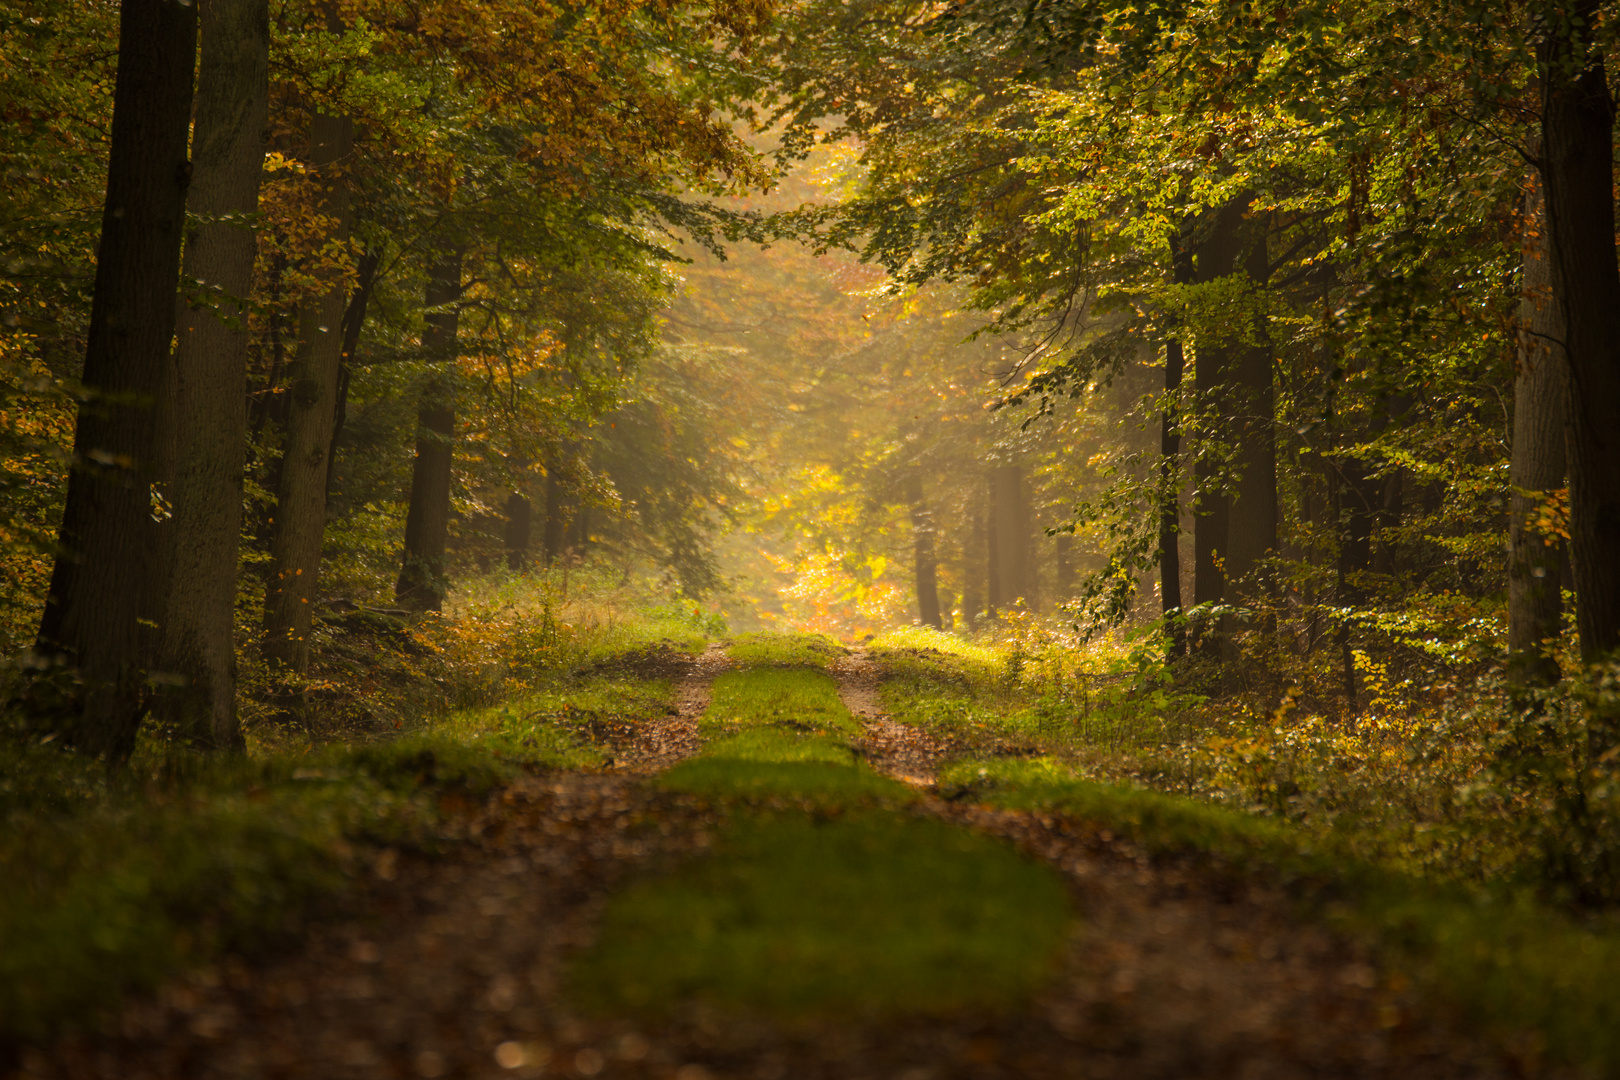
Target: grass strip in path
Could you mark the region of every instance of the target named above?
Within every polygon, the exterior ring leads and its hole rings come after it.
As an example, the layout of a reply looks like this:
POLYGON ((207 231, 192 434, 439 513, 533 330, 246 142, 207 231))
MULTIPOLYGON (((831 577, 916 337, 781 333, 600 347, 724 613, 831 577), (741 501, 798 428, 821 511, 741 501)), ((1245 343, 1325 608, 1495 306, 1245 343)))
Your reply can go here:
POLYGON ((715 855, 688 864, 669 877, 635 886, 610 904, 597 945, 577 963, 572 980, 579 1000, 596 1010, 656 1014, 692 1001, 787 1019, 846 1014, 865 1018, 1011 1008, 1028 998, 1049 974, 1071 918, 1065 888, 1054 873, 998 842, 940 822, 879 812, 829 819, 796 814, 740 818, 727 830, 715 855))
POLYGON ((834 659, 847 653, 848 649, 824 635, 771 632, 754 632, 739 635, 732 640, 729 651, 732 660, 742 667, 762 667, 769 666, 826 668, 834 659))

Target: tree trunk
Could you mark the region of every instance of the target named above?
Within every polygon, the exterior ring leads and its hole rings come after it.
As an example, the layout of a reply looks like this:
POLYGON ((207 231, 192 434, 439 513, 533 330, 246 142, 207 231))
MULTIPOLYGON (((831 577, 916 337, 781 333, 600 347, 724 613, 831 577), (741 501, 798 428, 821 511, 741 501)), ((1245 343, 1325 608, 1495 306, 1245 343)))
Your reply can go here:
POLYGON ((1075 570, 1073 558, 1074 537, 1072 533, 1065 532, 1054 535, 1054 585, 1056 593, 1055 603, 1063 603, 1073 599, 1075 580, 1075 570))
POLYGON ((381 251, 371 247, 361 258, 357 270, 357 288, 346 304, 343 318, 339 376, 334 413, 333 429, 328 452, 326 494, 329 502, 333 491, 335 467, 339 443, 346 423, 348 398, 354 361, 365 320, 369 301, 381 263, 381 251))
POLYGON ((548 567, 554 566, 563 553, 568 521, 566 493, 559 471, 559 467, 554 461, 547 471, 545 514, 542 536, 544 564, 548 567))
MULTIPOLYGON (((1158 535, 1161 607, 1170 655, 1180 655, 1186 650, 1186 628, 1183 620, 1179 539, 1180 533, 1180 496, 1183 478, 1179 456, 1181 445, 1179 397, 1185 370, 1185 348, 1179 337, 1166 340, 1165 397, 1161 418, 1161 502, 1158 535)), ((1173 278, 1179 285, 1193 281, 1191 254, 1179 244, 1173 253, 1173 278)))
POLYGON ((975 508, 968 524, 968 535, 963 547, 963 562, 962 579, 963 585, 962 606, 964 623, 968 629, 976 628, 983 619, 986 601, 983 589, 986 580, 984 572, 988 564, 985 521, 983 511, 975 508))
POLYGON ((1001 465, 993 469, 991 482, 992 510, 990 531, 994 574, 992 578, 992 605, 1000 609, 1010 608, 1022 601, 1027 604, 1034 600, 1030 571, 1031 525, 1021 466, 1001 465))
MULTIPOLYGON (((1222 604, 1227 600, 1227 577, 1225 562, 1229 553, 1230 498, 1223 490, 1227 471, 1222 455, 1209 443, 1216 432, 1207 432, 1194 462, 1194 605, 1222 604)), ((1210 283, 1229 276, 1235 271, 1241 237, 1242 215, 1248 204, 1247 196, 1233 200, 1216 211, 1210 235, 1197 246, 1194 278, 1197 283, 1210 283)), ((1232 411, 1228 381, 1231 377, 1233 344, 1213 342, 1199 345, 1194 361, 1194 388, 1201 410, 1217 419, 1220 437, 1228 437, 1227 421, 1232 411)), ((1193 645, 1202 652, 1216 649, 1219 640, 1212 625, 1201 626, 1193 645)))
POLYGON ((1554 286, 1550 236, 1540 175, 1533 171, 1527 183, 1523 221, 1523 295, 1520 306, 1510 478, 1508 634, 1509 670, 1514 681, 1524 685, 1552 685, 1561 675, 1548 646, 1559 637, 1562 627, 1561 594, 1564 555, 1561 542, 1533 525, 1548 495, 1564 486, 1566 467, 1565 429, 1568 416, 1567 362, 1563 351, 1564 322, 1554 286))
MULTIPOLYGON (((329 288, 300 309, 297 354, 287 365, 288 409, 275 511, 272 523, 265 616, 264 653, 272 662, 297 673, 307 669, 310 656, 308 638, 312 621, 311 605, 316 597, 326 514, 326 481, 342 347, 341 325, 346 299, 339 274, 328 272, 329 288)), ((333 223, 327 240, 347 241, 352 225, 352 201, 341 169, 352 148, 353 128, 349 118, 317 114, 311 123, 307 161, 322 186, 322 211, 333 223)))
POLYGON ((74 458, 58 540, 59 548, 35 647, 41 663, 57 669, 40 673, 28 690, 27 705, 39 721, 85 752, 121 762, 131 753, 145 704, 143 659, 156 644, 140 625, 155 612, 166 534, 154 517, 154 484, 164 476, 163 437, 173 386, 171 354, 184 223, 197 25, 196 7, 159 0, 123 0, 107 185, 82 384, 87 395, 77 415, 74 458))
MULTIPOLYGON (((1570 550, 1577 601, 1577 621, 1583 660, 1593 662, 1620 648, 1620 423, 1620 265, 1616 262, 1613 180, 1613 110, 1602 56, 1588 57, 1564 37, 1544 42, 1546 69, 1542 132, 1542 169, 1556 269, 1555 283, 1565 319, 1570 401, 1567 442, 1571 516, 1570 550)), ((1573 14, 1593 26, 1598 4, 1584 0, 1573 14)), ((1594 749, 1606 750, 1612 731, 1595 742, 1594 749)))
MULTIPOLYGON (((454 437, 454 374, 446 371, 431 378, 424 389, 419 409, 416 452, 405 533, 404 563, 395 589, 400 604, 416 610, 440 610, 446 590, 445 554, 448 537, 454 437)), ((461 296, 462 257, 460 250, 444 251, 430 269, 424 299, 429 313, 422 344, 430 356, 453 360, 460 316, 454 306, 461 296)))
MULTIPOLYGON (((1277 474, 1275 444, 1275 391, 1273 355, 1263 314, 1249 330, 1253 339, 1237 344, 1231 372, 1232 391, 1229 429, 1237 448, 1233 463, 1237 474, 1228 513, 1225 574, 1231 596, 1251 603, 1262 602, 1274 592, 1262 562, 1275 555, 1277 546, 1277 474)), ((1268 276, 1267 227, 1263 218, 1246 221, 1240 232, 1245 249, 1243 271, 1255 289, 1263 287, 1268 276)))
POLYGON ((240 751, 244 744, 237 716, 234 618, 245 461, 248 334, 244 301, 253 286, 256 237, 243 220, 257 211, 268 123, 268 0, 203 0, 200 6, 201 55, 194 137, 194 167, 188 208, 194 224, 185 250, 184 275, 203 294, 195 305, 183 308, 176 338, 176 458, 171 491, 173 541, 159 659, 164 688, 156 699, 156 713, 199 748, 240 751))
POLYGON ((532 507, 528 499, 521 492, 515 492, 510 495, 505 508, 506 523, 504 537, 508 568, 515 572, 524 570, 531 540, 532 507))
POLYGON ((999 502, 994 471, 987 478, 988 507, 984 527, 987 589, 985 611, 986 618, 993 621, 1001 610, 1007 606, 1007 602, 1002 574, 1003 563, 999 552, 998 507, 999 502))
MULTIPOLYGON (((1366 599, 1360 580, 1371 564, 1371 541, 1378 495, 1378 485, 1366 475, 1366 466, 1358 459, 1346 458, 1340 468, 1338 494, 1341 536, 1337 569, 1337 604, 1343 608, 1356 608, 1366 599)), ((1353 716, 1358 712, 1359 680, 1355 666, 1348 623, 1338 629, 1348 713, 1353 716)))
POLYGON ((942 624, 937 584, 937 571, 935 549, 935 526, 932 513, 925 500, 921 476, 914 472, 906 477, 904 494, 910 508, 910 515, 913 528, 915 581, 918 600, 919 618, 923 625, 942 630, 942 624))

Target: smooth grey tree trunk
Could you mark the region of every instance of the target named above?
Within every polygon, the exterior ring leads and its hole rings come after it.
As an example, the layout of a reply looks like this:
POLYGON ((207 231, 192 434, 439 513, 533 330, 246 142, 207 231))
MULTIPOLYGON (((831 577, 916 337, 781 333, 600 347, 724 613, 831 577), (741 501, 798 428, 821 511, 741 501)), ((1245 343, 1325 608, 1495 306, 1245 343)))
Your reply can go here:
POLYGON ((1550 493, 1564 487, 1566 475, 1566 430, 1568 418, 1567 361, 1563 350, 1564 322, 1554 282, 1544 194, 1539 173, 1533 171, 1526 184, 1523 245, 1523 296, 1520 304, 1510 474, 1508 641, 1510 676, 1523 685, 1552 685, 1561 675, 1549 647, 1562 631, 1561 588, 1564 556, 1562 540, 1548 536, 1533 524, 1550 493))
MULTIPOLYGON (((271 539, 265 612, 264 655, 292 673, 306 671, 310 659, 309 636, 317 590, 326 513, 327 456, 330 452, 342 351, 341 325, 347 299, 340 276, 332 274, 328 289, 300 308, 297 352, 287 365, 288 409, 271 539)), ((322 185, 322 210, 334 222, 328 240, 347 241, 352 228, 352 199, 343 171, 352 149, 353 127, 351 119, 317 113, 310 126, 307 164, 322 185)))
MULTIPOLYGON (((1225 573, 1230 599, 1259 604, 1272 594, 1272 583, 1267 579, 1263 561, 1276 554, 1278 536, 1274 358, 1264 314, 1247 330, 1252 339, 1236 344, 1231 372, 1232 390, 1227 430, 1237 449, 1233 463, 1236 473, 1228 515, 1225 573)), ((1263 218, 1250 218, 1242 226, 1243 272, 1256 289, 1264 287, 1268 276, 1267 225, 1263 218)))
POLYGON ((39 668, 25 693, 34 720, 85 752, 121 762, 131 753, 146 704, 145 659, 155 652, 156 637, 142 627, 155 608, 167 536, 154 515, 155 485, 167 475, 164 432, 174 386, 171 352, 190 166, 187 156, 194 93, 197 23, 196 7, 167 0, 124 0, 120 12, 119 49, 106 192, 82 382, 86 396, 77 414, 72 465, 53 573, 34 651, 39 668))
POLYGON ((237 717, 234 617, 245 464, 248 333, 245 301, 252 289, 256 249, 253 216, 257 210, 268 122, 268 0, 203 0, 199 8, 201 53, 193 142, 193 177, 187 206, 191 222, 182 269, 193 293, 181 310, 176 336, 175 464, 171 474, 172 542, 158 664, 165 677, 155 711, 196 747, 240 751, 244 745, 237 717))

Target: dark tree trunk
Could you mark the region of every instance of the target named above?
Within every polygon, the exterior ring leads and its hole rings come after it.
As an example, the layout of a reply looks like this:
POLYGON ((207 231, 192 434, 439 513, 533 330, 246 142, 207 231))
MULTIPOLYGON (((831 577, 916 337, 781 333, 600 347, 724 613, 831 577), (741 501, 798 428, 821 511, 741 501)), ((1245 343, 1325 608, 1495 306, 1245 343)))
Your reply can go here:
MULTIPOLYGON (((416 610, 440 610, 446 590, 445 554, 448 540, 455 418, 453 375, 441 372, 429 380, 423 391, 419 409, 416 451, 405 533, 403 566, 395 589, 400 604, 416 610)), ((461 295, 462 258, 459 250, 445 252, 431 266, 424 301, 430 312, 422 344, 430 356, 446 358, 447 365, 456 348, 459 315, 455 306, 461 295)))
POLYGON ((1523 222, 1523 295, 1520 306, 1510 478, 1511 494, 1508 616, 1509 671, 1512 678, 1522 685, 1552 685, 1561 674, 1549 647, 1562 631, 1561 585, 1564 575, 1563 544, 1533 525, 1548 494, 1564 486, 1566 471, 1565 435, 1568 416, 1567 362, 1563 351, 1564 322, 1555 289, 1545 203, 1539 173, 1533 172, 1527 182, 1523 222))
MULTIPOLYGON (((1227 469, 1216 446, 1200 446, 1194 462, 1194 605, 1224 604, 1228 596, 1225 563, 1229 553, 1230 498, 1223 489, 1227 469)), ((1199 283, 1209 283, 1229 276, 1235 271, 1241 239, 1242 215, 1248 204, 1247 196, 1233 200, 1216 211, 1210 235, 1197 246, 1194 278, 1199 283)), ((1232 435, 1225 424, 1232 411, 1228 382, 1232 376, 1234 345, 1223 342, 1199 346, 1194 363, 1194 388, 1201 410, 1217 419, 1218 438, 1228 441, 1232 435)), ((1194 647, 1205 652, 1216 649, 1219 640, 1213 625, 1200 625, 1194 647)))
MULTIPOLYGON (((1273 353, 1263 315, 1256 324, 1248 328, 1251 339, 1236 345, 1231 375, 1232 385, 1230 435, 1237 447, 1233 463, 1237 473, 1228 514, 1225 571, 1230 595, 1248 602, 1261 602, 1273 592, 1263 561, 1275 555, 1277 546, 1277 474, 1275 444, 1275 391, 1273 353)), ((1241 232, 1244 248, 1244 272, 1254 288, 1263 288, 1268 275, 1267 224, 1262 217, 1245 222, 1241 232)))
POLYGON ((912 472, 906 477, 904 495, 909 505, 913 529, 915 585, 918 599, 919 619, 923 625, 942 630, 942 624, 937 584, 935 525, 932 512, 925 499, 921 476, 912 472))
POLYGON ((992 507, 990 533, 993 571, 991 605, 999 610, 1010 608, 1021 601, 1028 605, 1035 598, 1031 576, 1031 523, 1021 467, 1017 465, 1002 465, 992 469, 991 490, 992 507))
POLYGON ((41 659, 56 670, 41 672, 28 690, 28 705, 39 721, 85 752, 121 762, 132 750, 145 705, 143 660, 157 644, 140 623, 156 613, 166 531, 154 519, 154 485, 166 475, 164 430, 174 386, 171 359, 185 209, 197 26, 197 8, 167 0, 124 0, 120 14, 119 61, 114 99, 107 187, 82 384, 87 395, 77 416, 73 458, 55 565, 35 648, 41 659))
MULTIPOLYGON (((1567 441, 1571 515, 1570 543, 1582 659, 1594 661, 1620 648, 1620 423, 1620 270, 1614 245, 1613 109, 1602 55, 1589 56, 1582 45, 1570 41, 1565 31, 1544 42, 1545 82, 1542 131, 1542 168, 1559 295, 1565 321, 1570 403, 1567 441)), ((1572 13, 1592 27, 1599 10, 1594 0, 1583 0, 1572 13)), ((1594 749, 1606 750, 1613 733, 1594 729, 1594 749)))
POLYGON ((175 349, 177 391, 171 552, 158 667, 166 674, 156 712, 197 747, 240 751, 244 746, 235 706, 236 670, 234 619, 245 458, 248 334, 244 300, 252 290, 256 246, 255 234, 241 222, 257 210, 268 122, 268 0, 203 0, 200 6, 201 55, 195 125, 193 174, 188 209, 195 224, 187 240, 183 273, 201 292, 194 305, 182 308, 175 349))
POLYGON ((559 473, 560 467, 554 462, 547 470, 545 513, 542 538, 544 562, 547 567, 554 566, 563 553, 568 523, 568 510, 565 488, 559 473))
POLYGON ((505 508, 506 521, 504 535, 506 556, 509 569, 515 572, 524 570, 531 541, 532 508, 528 499, 521 492, 515 492, 510 495, 505 508))
MULTIPOLYGON (((310 656, 308 639, 317 589, 326 514, 327 455, 330 451, 342 350, 341 324, 347 300, 339 276, 331 272, 327 290, 300 309, 297 353, 287 366, 287 417, 271 533, 265 616, 264 654, 274 663, 294 672, 306 671, 310 656)), ((346 242, 352 227, 352 201, 342 170, 352 148, 353 128, 349 118, 317 114, 311 122, 307 162, 322 184, 322 209, 333 225, 327 240, 346 242)))
POLYGON ((357 287, 346 306, 343 319, 339 377, 334 412, 333 430, 328 453, 326 491, 328 502, 332 495, 338 447, 346 423, 348 399, 355 353, 357 352, 370 298, 381 263, 381 252, 372 247, 361 257, 357 270, 357 287))
MULTIPOLYGON (((1186 650, 1186 627, 1181 615, 1183 606, 1180 558, 1180 497, 1183 480, 1181 464, 1180 395, 1185 369, 1185 348, 1179 337, 1166 341, 1165 396, 1161 420, 1161 503, 1158 534, 1161 604, 1170 655, 1180 655, 1186 650)), ((1191 256, 1182 244, 1173 251, 1173 278, 1180 285, 1194 280, 1191 256)))
MULTIPOLYGON (((1339 474, 1338 497, 1341 535, 1337 568, 1337 604, 1343 608, 1359 607, 1367 597, 1361 581, 1371 564, 1371 540, 1379 496, 1378 484, 1367 476, 1365 464, 1350 457, 1343 462, 1339 474)), ((1340 625, 1339 636, 1344 685, 1350 716, 1358 712, 1359 680, 1355 666, 1348 625, 1340 625)))

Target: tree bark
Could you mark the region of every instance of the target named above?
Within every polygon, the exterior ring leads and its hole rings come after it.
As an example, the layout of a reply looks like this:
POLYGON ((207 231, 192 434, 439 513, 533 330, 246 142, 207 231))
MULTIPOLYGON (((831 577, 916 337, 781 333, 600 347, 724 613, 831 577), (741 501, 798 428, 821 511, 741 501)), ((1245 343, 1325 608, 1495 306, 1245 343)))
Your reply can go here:
MULTIPOLYGON (((1186 627, 1183 619, 1179 538, 1180 534, 1180 495, 1183 479, 1180 461, 1181 442, 1179 398, 1185 371, 1185 347, 1180 337, 1166 340, 1165 399, 1161 417, 1161 501, 1158 538, 1161 602, 1165 633, 1170 655, 1180 655, 1186 651, 1186 627)), ((1191 251, 1179 243, 1172 252, 1174 281, 1179 284, 1190 283, 1194 278, 1191 251)))
MULTIPOLYGON (((1543 43, 1544 81, 1541 164, 1556 268, 1556 283, 1565 320, 1570 402, 1567 439, 1571 518, 1570 552, 1577 597, 1576 611, 1582 657, 1590 663, 1613 653, 1620 645, 1620 423, 1620 269, 1614 245, 1613 109, 1602 55, 1590 54, 1567 31, 1555 34, 1543 43)), ((1590 29, 1598 13, 1598 4, 1585 0, 1573 12, 1590 29)), ((1611 730, 1598 741, 1612 743, 1611 730)))
MULTIPOLYGON (((454 440, 454 380, 452 372, 442 371, 430 378, 423 391, 419 409, 416 450, 405 533, 404 561, 396 587, 396 597, 402 605, 417 610, 440 610, 446 591, 446 564, 454 440)), ((443 251, 430 268, 424 299, 429 312, 422 345, 431 357, 447 357, 445 364, 452 362, 458 333, 459 313, 455 306, 462 292, 462 255, 460 249, 443 251)))
MULTIPOLYGON (((1235 361, 1231 370, 1232 390, 1230 428, 1236 447, 1234 488, 1228 513, 1225 572, 1229 596, 1252 603, 1263 602, 1274 591, 1262 563, 1277 552, 1277 473, 1275 443, 1275 388, 1273 355, 1264 314, 1259 314, 1248 329, 1251 339, 1235 345, 1235 361)), ((1256 290, 1264 286, 1268 276, 1267 225, 1262 218, 1245 221, 1240 233, 1244 254, 1242 271, 1256 290)))
POLYGON ((559 467, 554 460, 547 470, 545 513, 542 539, 544 563, 547 567, 554 566, 563 553, 568 521, 566 493, 559 471, 559 467))
POLYGON ((509 497, 505 510, 506 522, 504 536, 506 555, 509 569, 515 572, 525 569, 531 540, 532 520, 532 507, 527 497, 520 492, 513 492, 509 497))
POLYGON ((962 579, 963 585, 962 606, 964 623, 968 629, 977 628, 984 615, 986 602, 984 588, 988 563, 985 520, 982 509, 975 508, 968 524, 968 535, 963 546, 963 562, 962 579))
POLYGON ((154 518, 154 484, 164 476, 164 427, 173 389, 171 351, 190 165, 187 159, 197 31, 196 7, 165 0, 124 0, 120 13, 119 50, 106 195, 82 382, 86 396, 78 412, 71 469, 57 554, 35 650, 42 669, 27 690, 27 705, 38 721, 86 753, 122 762, 132 750, 145 705, 144 659, 156 643, 140 624, 152 614, 167 535, 154 518))
POLYGON ((909 506, 913 530, 914 574, 920 623, 941 630, 942 624, 937 584, 937 570, 935 550, 935 525, 932 513, 925 499, 921 476, 913 471, 906 477, 904 495, 909 506))
POLYGON ((1034 599, 1030 572, 1031 522, 1021 466, 1001 465, 994 468, 991 475, 991 507, 990 541, 992 553, 991 605, 999 610, 1012 607, 1021 601, 1028 605, 1034 599))
MULTIPOLYGON (((324 535, 327 458, 330 451, 342 347, 341 323, 347 298, 338 274, 329 271, 329 288, 300 308, 297 354, 287 365, 288 409, 274 518, 272 522, 265 616, 264 655, 274 663, 294 672, 306 671, 310 656, 308 637, 312 623, 311 606, 317 595, 321 548, 324 535)), ((341 170, 352 149, 353 129, 350 119, 317 113, 311 124, 307 164, 322 186, 322 212, 334 223, 327 240, 347 241, 352 227, 352 199, 341 170)))
POLYGON ((249 217, 257 211, 268 123, 268 0, 204 0, 200 5, 201 62, 199 68, 189 213, 193 224, 185 248, 184 275, 201 296, 183 309, 176 337, 176 456, 172 487, 172 542, 159 659, 164 688, 157 698, 155 711, 196 747, 239 752, 245 747, 237 717, 234 617, 245 464, 248 334, 245 302, 253 286, 256 240, 249 217))
POLYGON ((348 395, 351 383, 354 356, 357 351, 370 299, 381 264, 381 251, 371 247, 361 258, 357 268, 357 285, 345 308, 342 326, 339 375, 334 412, 333 428, 327 458, 326 497, 330 501, 334 486, 335 465, 338 454, 338 446, 346 424, 348 395))
POLYGON ((1509 674, 1519 685, 1552 685, 1562 674, 1548 647, 1562 631, 1561 589, 1564 555, 1562 543, 1533 525, 1548 495, 1564 486, 1566 471, 1565 429, 1568 418, 1567 361, 1563 351, 1564 323, 1554 284, 1545 200, 1540 175, 1533 171, 1527 181, 1523 219, 1523 294, 1520 305, 1510 476, 1508 634, 1509 674))
MULTIPOLYGON (((1224 456, 1213 442, 1214 431, 1207 431, 1194 462, 1194 605, 1223 604, 1227 598, 1227 575, 1225 564, 1229 551, 1230 496, 1224 491, 1227 469, 1224 456)), ((1246 195, 1228 202, 1215 213, 1210 235, 1197 245, 1194 279, 1197 283, 1210 283, 1234 274, 1240 247, 1242 215, 1248 204, 1246 195)), ((1213 340, 1208 344, 1200 344, 1194 358, 1194 389, 1202 411, 1215 418, 1224 436, 1232 410, 1230 388, 1233 344, 1213 340)), ((1201 625, 1193 645, 1200 651, 1215 650, 1219 641, 1213 625, 1201 625)))

